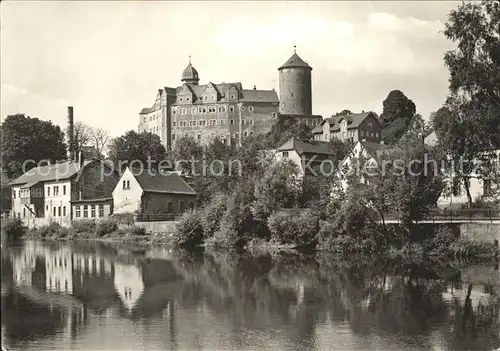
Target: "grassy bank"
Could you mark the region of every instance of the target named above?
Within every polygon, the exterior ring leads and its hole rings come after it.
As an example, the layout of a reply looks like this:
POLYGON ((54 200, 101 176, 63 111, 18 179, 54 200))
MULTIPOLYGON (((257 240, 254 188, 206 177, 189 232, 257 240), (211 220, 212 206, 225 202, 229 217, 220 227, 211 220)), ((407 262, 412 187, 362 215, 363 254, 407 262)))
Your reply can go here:
POLYGON ((63 227, 56 223, 51 224, 32 229, 27 229, 20 238, 31 240, 62 241, 75 240, 92 240, 113 242, 117 242, 133 246, 148 246, 152 245, 165 244, 170 241, 170 236, 165 233, 148 234, 144 228, 134 225, 118 225, 114 220, 108 220, 96 222, 90 221, 75 221, 70 228, 63 227))

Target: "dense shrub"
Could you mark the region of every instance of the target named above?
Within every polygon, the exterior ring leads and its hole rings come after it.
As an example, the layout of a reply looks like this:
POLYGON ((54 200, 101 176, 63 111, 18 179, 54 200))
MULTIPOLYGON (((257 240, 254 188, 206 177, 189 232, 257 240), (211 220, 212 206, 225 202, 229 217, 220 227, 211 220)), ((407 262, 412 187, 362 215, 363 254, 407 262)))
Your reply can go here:
POLYGON ((60 232, 61 234, 62 232, 64 236, 67 236, 68 230, 56 222, 52 222, 48 225, 45 225, 35 229, 35 236, 38 236, 42 238, 51 237, 59 237, 60 232))
POLYGON ((320 221, 319 226, 319 230, 317 235, 317 239, 319 247, 325 249, 329 249, 333 246, 335 238, 339 235, 336 227, 333 222, 327 221, 320 221))
POLYGON ((201 223, 199 210, 195 209, 184 212, 176 226, 176 232, 174 236, 174 242, 179 245, 186 246, 191 246, 198 245, 202 243, 203 235, 203 229, 201 223))
POLYGON ((96 235, 99 237, 115 232, 118 228, 118 227, 117 223, 112 220, 102 220, 104 221, 99 221, 96 226, 96 235))
POLYGON ((131 233, 134 235, 146 235, 146 229, 143 227, 139 227, 141 226, 134 225, 131 230, 131 233))
POLYGON ((254 224, 253 215, 249 206, 241 205, 236 201, 237 197, 232 197, 228 199, 227 208, 221 220, 219 229, 215 232, 213 236, 206 241, 207 245, 212 246, 231 247, 243 245, 245 242, 253 237, 254 224))
POLYGON ((4 233, 9 240, 13 240, 21 238, 24 234, 26 230, 26 228, 23 224, 20 218, 9 217, 1 220, 1 223, 2 233, 4 233))
POLYGON ((227 208, 227 196, 221 194, 216 196, 201 210, 200 215, 201 224, 203 228, 203 234, 204 238, 212 237, 219 228, 221 220, 227 208))
POLYGON ((94 233, 96 230, 96 223, 92 220, 74 220, 71 225, 73 230, 77 233, 94 233))
POLYGON ((268 218, 268 226, 273 240, 285 244, 305 245, 314 242, 319 229, 319 220, 318 215, 309 209, 302 209, 300 210, 281 210, 274 213, 268 218))
POLYGON ((126 213, 116 213, 111 216, 112 220, 119 225, 126 225, 130 226, 134 224, 135 223, 134 214, 135 213, 128 212, 126 213))

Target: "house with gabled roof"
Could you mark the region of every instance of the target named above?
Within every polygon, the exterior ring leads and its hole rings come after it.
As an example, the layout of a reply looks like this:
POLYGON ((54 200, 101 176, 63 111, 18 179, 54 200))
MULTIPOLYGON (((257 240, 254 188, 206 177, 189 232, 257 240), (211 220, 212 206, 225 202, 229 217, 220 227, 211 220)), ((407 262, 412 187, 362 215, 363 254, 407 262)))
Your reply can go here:
POLYGON ((333 145, 327 141, 321 141, 298 138, 291 138, 279 147, 276 150, 275 158, 278 160, 290 160, 298 166, 300 176, 311 174, 327 173, 331 172, 331 167, 335 166, 333 162, 334 161, 335 151, 333 145))
POLYGON ((363 112, 361 113, 353 114, 353 113, 326 118, 317 126, 312 131, 314 140, 328 141, 336 138, 345 141, 357 142, 363 139, 370 142, 380 142, 382 135, 381 137, 382 126, 375 112, 363 112))
POLYGON ((12 215, 22 219, 28 225, 44 224, 49 221, 55 221, 63 225, 69 225, 73 219, 84 218, 88 219, 105 217, 112 212, 111 193, 119 178, 118 174, 109 163, 95 158, 87 160, 80 156, 80 161, 76 162, 71 160, 52 164, 41 165, 33 168, 11 182, 12 188, 12 215), (86 201, 88 207, 85 212, 78 213, 72 204, 80 201, 86 201))
POLYGON ((167 214, 178 215, 190 208, 194 208, 197 201, 197 193, 183 178, 176 173, 141 169, 136 169, 127 167, 120 178, 112 193, 113 197, 113 207, 115 213, 139 213, 145 215, 152 215, 167 214))

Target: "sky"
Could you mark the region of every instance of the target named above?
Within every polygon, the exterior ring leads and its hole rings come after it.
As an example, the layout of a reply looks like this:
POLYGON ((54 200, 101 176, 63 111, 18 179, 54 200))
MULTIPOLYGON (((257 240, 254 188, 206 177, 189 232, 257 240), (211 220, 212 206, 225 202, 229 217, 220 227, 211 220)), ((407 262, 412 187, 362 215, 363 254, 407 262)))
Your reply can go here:
POLYGON ((200 76, 200 83, 241 82, 246 89, 279 89, 277 69, 292 55, 295 42, 298 55, 312 66, 313 113, 327 117, 344 109, 382 112, 382 102, 391 90, 399 89, 415 102, 418 112, 425 118, 441 107, 447 95, 448 73, 443 60, 444 53, 455 46, 442 33, 449 12, 461 3, 454 1, 399 1, 395 2, 361 1, 300 2, 296 1, 265 2, 207 1, 200 2, 150 1, 146 2, 122 1, 28 1, 24 2, 2 1, 1 5, 1 119, 16 112, 50 121, 65 128, 67 105, 74 106, 75 120, 108 130, 113 137, 132 129, 137 130, 139 110, 152 105, 159 87, 179 87, 182 72, 188 63, 189 54, 200 76))

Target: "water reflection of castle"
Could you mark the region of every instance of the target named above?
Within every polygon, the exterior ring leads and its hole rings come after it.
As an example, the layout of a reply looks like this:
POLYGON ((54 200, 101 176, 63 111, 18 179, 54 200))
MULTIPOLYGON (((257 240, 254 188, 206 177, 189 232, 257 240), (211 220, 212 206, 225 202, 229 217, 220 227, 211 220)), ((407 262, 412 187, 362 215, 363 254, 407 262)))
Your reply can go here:
POLYGON ((134 264, 127 264, 116 262, 111 258, 92 252, 79 253, 73 251, 68 247, 59 247, 55 249, 36 242, 27 242, 21 253, 12 257, 15 285, 30 286, 46 292, 67 294, 86 299, 93 297, 101 297, 113 295, 118 295, 126 308, 130 311, 136 303, 144 289, 141 268, 134 264))

